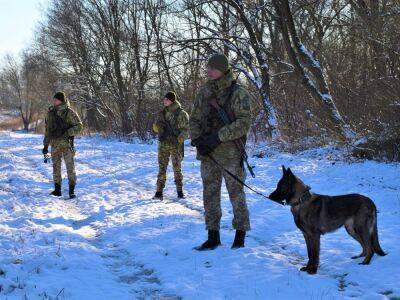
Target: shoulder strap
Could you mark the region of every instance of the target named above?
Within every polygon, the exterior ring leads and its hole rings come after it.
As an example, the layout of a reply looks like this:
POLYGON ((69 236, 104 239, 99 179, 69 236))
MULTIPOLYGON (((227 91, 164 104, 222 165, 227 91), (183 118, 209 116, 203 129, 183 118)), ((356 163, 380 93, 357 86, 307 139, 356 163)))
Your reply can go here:
POLYGON ((174 113, 174 115, 175 119, 179 117, 180 113, 183 111, 182 107, 178 107, 174 113))
POLYGON ((182 107, 178 107, 174 113, 174 119, 173 117, 174 121, 173 128, 172 128, 174 132, 175 135, 179 135, 178 129, 177 127, 178 119, 180 114, 183 110, 182 107))
MULTIPOLYGON (((165 123, 167 126, 169 130, 173 135, 177 136, 178 134, 175 129, 170 123, 167 119, 166 116, 166 110, 163 110, 162 113, 165 123)), ((178 117, 181 111, 181 108, 177 108, 173 115, 175 120, 178 117)), ((176 123, 175 121, 173 125, 177 124, 176 123)))
MULTIPOLYGON (((65 114, 64 112, 64 116, 66 119, 69 113, 70 113, 71 109, 70 107, 66 107, 65 111, 66 110, 65 114)), ((64 121, 66 121, 65 119, 64 121)))
POLYGON ((222 107, 222 108, 228 115, 231 120, 234 120, 235 118, 234 112, 230 109, 230 105, 233 95, 233 94, 237 89, 239 86, 236 81, 237 80, 233 80, 231 85, 229 88, 228 97, 223 106, 222 107))

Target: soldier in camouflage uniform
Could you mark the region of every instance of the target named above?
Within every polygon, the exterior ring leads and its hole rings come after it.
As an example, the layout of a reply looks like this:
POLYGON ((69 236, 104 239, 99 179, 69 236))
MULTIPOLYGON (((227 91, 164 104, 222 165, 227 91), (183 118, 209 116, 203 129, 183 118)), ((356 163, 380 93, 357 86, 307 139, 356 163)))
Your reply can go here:
POLYGON ((53 165, 53 178, 55 187, 51 195, 57 196, 61 196, 61 181, 62 183, 61 168, 62 158, 64 158, 68 175, 69 187, 69 194, 70 198, 76 198, 75 194, 76 176, 74 162, 75 151, 74 146, 74 137, 82 132, 83 126, 78 114, 70 108, 70 103, 63 92, 57 92, 54 96, 54 105, 49 108, 45 121, 46 126, 44 140, 43 142, 44 146, 42 152, 45 156, 48 152, 48 147, 51 146, 51 154, 53 165))
POLYGON ((244 143, 251 124, 250 99, 249 93, 235 82, 227 57, 222 54, 215 54, 209 59, 207 72, 210 80, 201 88, 196 97, 190 117, 189 129, 192 143, 197 149, 197 157, 201 162, 201 175, 203 183, 203 196, 206 228, 208 232, 208 240, 194 249, 199 250, 212 250, 221 245, 220 241, 221 199, 221 190, 222 178, 224 178, 233 210, 234 217, 232 222, 236 233, 232 248, 244 247, 244 243, 246 231, 250 230, 249 214, 246 202, 246 197, 242 185, 222 170, 220 165, 234 174, 244 182, 246 175, 241 157, 241 152, 235 144, 235 140, 241 139, 244 143), (211 100, 216 100, 220 107, 224 109, 233 122, 226 126, 221 120, 216 109, 210 104, 211 100))
POLYGON ((181 105, 176 98, 176 94, 173 92, 168 92, 163 99, 165 108, 159 112, 156 121, 153 125, 153 130, 157 133, 159 138, 158 155, 159 171, 157 181, 157 190, 154 199, 163 199, 163 190, 165 186, 166 178, 166 173, 170 157, 171 157, 178 198, 184 198, 183 189, 183 177, 181 168, 181 164, 184 154, 184 142, 188 137, 188 114, 182 109, 181 105))

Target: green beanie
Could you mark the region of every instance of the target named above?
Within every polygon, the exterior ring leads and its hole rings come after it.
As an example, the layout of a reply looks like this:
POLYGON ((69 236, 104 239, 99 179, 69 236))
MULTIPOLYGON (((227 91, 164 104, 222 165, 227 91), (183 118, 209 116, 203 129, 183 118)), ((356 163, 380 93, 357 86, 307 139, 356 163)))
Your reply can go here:
POLYGON ((58 92, 52 97, 55 99, 57 99, 64 103, 65 103, 66 99, 66 97, 64 93, 62 92, 58 92))
POLYGON ((226 73, 229 69, 230 68, 228 59, 224 54, 218 53, 213 55, 209 58, 207 65, 224 73, 226 73))

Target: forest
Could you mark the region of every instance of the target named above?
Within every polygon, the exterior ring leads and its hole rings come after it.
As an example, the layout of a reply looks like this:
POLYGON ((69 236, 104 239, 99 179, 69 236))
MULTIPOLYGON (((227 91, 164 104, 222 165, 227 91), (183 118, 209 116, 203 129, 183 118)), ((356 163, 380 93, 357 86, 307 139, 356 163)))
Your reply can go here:
POLYGON ((190 110, 197 91, 206 80, 205 63, 210 55, 219 52, 228 56, 236 79, 251 92, 253 116, 250 138, 255 142, 272 141, 290 151, 294 151, 334 143, 351 148, 354 155, 370 158, 392 160, 400 160, 400 6, 398 0, 224 0, 220 1, 202 0, 51 0, 36 28, 35 38, 19 57, 7 55, 0 65, 0 106, 18 111, 22 129, 39 133, 43 131, 43 119, 55 91, 64 90, 82 116, 87 134, 98 133, 108 136, 117 136, 126 140, 137 138, 146 142, 154 137, 151 126, 157 113, 162 107, 161 97, 170 89, 175 91, 186 110, 190 110))

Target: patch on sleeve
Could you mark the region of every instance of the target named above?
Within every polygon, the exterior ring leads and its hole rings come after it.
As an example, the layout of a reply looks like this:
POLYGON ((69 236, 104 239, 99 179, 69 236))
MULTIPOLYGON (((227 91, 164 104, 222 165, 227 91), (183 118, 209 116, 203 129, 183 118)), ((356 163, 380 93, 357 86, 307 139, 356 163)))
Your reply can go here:
POLYGON ((240 90, 238 92, 238 96, 237 105, 240 110, 245 110, 249 111, 251 109, 250 105, 250 101, 248 93, 244 91, 240 90))

